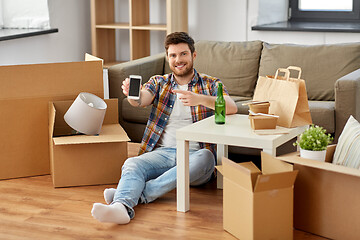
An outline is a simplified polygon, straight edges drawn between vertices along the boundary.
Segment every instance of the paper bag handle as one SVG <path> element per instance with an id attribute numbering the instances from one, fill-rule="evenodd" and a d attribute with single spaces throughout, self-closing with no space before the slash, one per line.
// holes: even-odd
<path id="1" fill-rule="evenodd" d="M 298 75 L 297 79 L 300 79 L 301 77 L 301 75 L 302 71 L 300 67 L 294 66 L 290 66 L 286 69 L 293 70 L 294 70 L 298 71 Z"/>
<path id="2" fill-rule="evenodd" d="M 287 81 L 289 81 L 290 71 L 288 69 L 282 68 L 278 68 L 276 71 L 274 79 L 276 80 L 278 76 L 279 72 L 283 72 L 285 73 L 284 77 L 285 77 Z"/>

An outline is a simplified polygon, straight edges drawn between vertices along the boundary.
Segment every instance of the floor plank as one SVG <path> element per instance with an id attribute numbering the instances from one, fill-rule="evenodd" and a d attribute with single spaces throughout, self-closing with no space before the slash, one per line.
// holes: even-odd
<path id="1" fill-rule="evenodd" d="M 15 240 L 22 239 L 85 239 L 127 239 L 131 240 L 154 239 L 223 239 L 228 240 L 237 239 L 222 229 L 222 190 L 216 189 L 216 181 L 211 182 L 204 186 L 191 189 L 191 210 L 186 213 L 176 212 L 176 191 L 172 191 L 150 204 L 140 205 L 135 208 L 136 214 L 135 218 L 128 225 L 118 225 L 106 223 L 101 223 L 92 218 L 90 211 L 94 202 L 103 202 L 103 190 L 108 187 L 116 187 L 116 185 L 109 185 L 63 188 L 54 188 L 50 175 L 32 177 L 13 179 L 0 181 L 0 239 Z M 320 240 L 325 238 L 294 230 L 294 239 Z M 129 144 L 129 157 L 137 154 L 138 144 Z"/>

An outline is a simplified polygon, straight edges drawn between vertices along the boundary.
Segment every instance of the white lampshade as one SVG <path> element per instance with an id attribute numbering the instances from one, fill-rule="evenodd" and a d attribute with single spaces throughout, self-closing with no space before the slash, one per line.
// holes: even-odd
<path id="1" fill-rule="evenodd" d="M 65 122 L 72 128 L 77 131 L 89 135 L 97 135 L 100 133 L 104 118 L 107 107 L 107 105 L 102 99 L 95 95 L 90 93 L 82 92 L 77 97 L 66 113 L 65 112 L 64 118 Z"/>

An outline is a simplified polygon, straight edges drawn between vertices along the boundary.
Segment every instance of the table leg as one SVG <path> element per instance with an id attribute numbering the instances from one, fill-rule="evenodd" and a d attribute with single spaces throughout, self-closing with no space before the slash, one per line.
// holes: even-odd
<path id="1" fill-rule="evenodd" d="M 217 165 L 222 165 L 222 157 L 228 157 L 228 146 L 226 145 L 221 144 L 217 144 Z M 223 177 L 222 175 L 218 170 L 217 175 L 217 188 L 219 189 L 223 189 Z"/>
<path id="2" fill-rule="evenodd" d="M 187 141 L 177 140 L 177 211 L 183 212 L 187 212 L 189 209 L 189 197 L 190 199 L 189 192 L 189 141 Z"/>
<path id="3" fill-rule="evenodd" d="M 276 157 L 276 147 L 272 146 L 274 147 L 268 148 L 263 148 L 263 150 L 264 152 L 269 154 L 275 157 Z"/>
<path id="4" fill-rule="evenodd" d="M 301 151 L 300 150 L 300 146 L 298 145 L 295 147 L 297 148 L 297 152 Z M 297 136 L 297 140 L 299 143 L 300 139 L 300 135 Z"/>

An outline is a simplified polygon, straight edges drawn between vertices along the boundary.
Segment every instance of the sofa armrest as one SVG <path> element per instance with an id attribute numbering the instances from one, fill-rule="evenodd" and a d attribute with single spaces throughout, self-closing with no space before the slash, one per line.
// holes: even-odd
<path id="1" fill-rule="evenodd" d="M 336 141 L 341 133 L 350 115 L 351 115 L 359 121 L 360 121 L 360 68 L 342 77 L 335 82 L 335 116 L 336 122 L 335 124 L 336 128 L 335 137 Z"/>
<path id="2" fill-rule="evenodd" d="M 132 74 L 137 75 L 141 75 L 144 83 L 151 77 L 155 75 L 163 75 L 165 66 L 165 53 L 161 53 L 153 56 L 146 57 L 139 59 L 115 65 L 111 66 L 108 70 L 109 88 L 109 98 L 118 98 L 119 108 L 119 122 L 121 125 L 123 121 L 122 116 L 122 102 L 125 97 L 123 93 L 121 88 L 123 80 Z"/>

